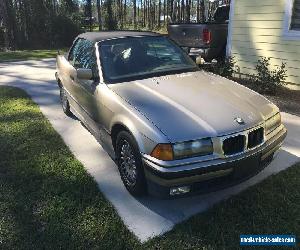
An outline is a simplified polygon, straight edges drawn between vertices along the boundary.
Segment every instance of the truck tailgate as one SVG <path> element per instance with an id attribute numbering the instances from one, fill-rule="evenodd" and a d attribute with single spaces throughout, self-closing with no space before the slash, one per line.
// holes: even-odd
<path id="1" fill-rule="evenodd" d="M 196 48 L 199 47 L 203 47 L 203 43 L 202 36 L 203 30 L 206 26 L 206 24 L 170 24 L 168 27 L 168 32 L 169 36 L 172 40 L 176 41 L 177 44 L 182 47 L 192 47 Z"/>

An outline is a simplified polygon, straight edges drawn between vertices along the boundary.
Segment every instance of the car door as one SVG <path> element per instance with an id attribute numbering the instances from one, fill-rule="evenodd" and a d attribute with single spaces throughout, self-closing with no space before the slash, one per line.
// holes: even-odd
<path id="1" fill-rule="evenodd" d="M 97 114 L 97 110 L 95 96 L 96 90 L 99 83 L 99 75 L 98 71 L 96 55 L 95 50 L 94 43 L 84 39 L 82 39 L 73 59 L 73 65 L 76 70 L 82 68 L 87 69 L 91 69 L 93 74 L 92 78 L 88 80 L 79 79 L 76 74 L 73 76 L 74 80 L 74 85 L 76 85 L 77 91 L 76 89 L 75 97 L 81 109 L 81 114 L 87 122 L 93 121 L 97 123 L 98 119 Z"/>
<path id="2" fill-rule="evenodd" d="M 76 64 L 76 57 L 77 59 L 80 51 L 80 48 L 82 45 L 84 41 L 83 39 L 79 38 L 73 44 L 69 52 L 63 65 L 62 64 L 64 74 L 63 79 L 64 87 L 68 93 L 70 106 L 71 105 L 77 112 L 79 108 L 79 102 L 78 98 L 80 95 L 80 87 L 76 80 L 77 75 L 76 70 L 77 69 L 73 66 Z"/>

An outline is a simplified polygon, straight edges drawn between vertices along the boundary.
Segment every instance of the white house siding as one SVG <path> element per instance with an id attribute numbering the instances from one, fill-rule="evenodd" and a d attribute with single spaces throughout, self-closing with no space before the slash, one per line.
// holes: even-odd
<path id="1" fill-rule="evenodd" d="M 270 57 L 272 66 L 275 67 L 279 65 L 284 61 L 287 65 L 287 73 L 288 75 L 287 82 L 293 83 L 290 87 L 300 89 L 300 36 L 292 39 L 285 36 L 284 33 L 286 9 L 288 2 L 294 0 L 232 0 L 233 11 L 231 14 L 229 37 L 229 53 L 234 56 L 240 69 L 241 73 L 248 74 L 253 74 L 257 62 L 260 56 Z"/>

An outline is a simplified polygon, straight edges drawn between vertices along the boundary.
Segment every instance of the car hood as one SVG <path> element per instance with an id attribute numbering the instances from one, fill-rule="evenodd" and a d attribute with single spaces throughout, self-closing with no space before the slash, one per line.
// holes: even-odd
<path id="1" fill-rule="evenodd" d="M 150 120 L 156 126 L 166 135 L 170 142 L 177 142 L 196 139 L 200 138 L 220 136 L 243 130 L 254 126 L 260 123 L 272 114 L 278 112 L 278 108 L 264 97 L 251 90 L 225 78 L 203 71 L 193 72 L 171 75 L 109 85 L 112 90 Z M 240 125 L 235 120 L 238 116 L 244 120 L 244 124 Z"/>

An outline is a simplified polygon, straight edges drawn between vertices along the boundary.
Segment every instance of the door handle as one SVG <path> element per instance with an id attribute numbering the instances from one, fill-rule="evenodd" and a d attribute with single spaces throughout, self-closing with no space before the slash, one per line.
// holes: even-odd
<path id="1" fill-rule="evenodd" d="M 74 80 L 74 76 L 70 75 L 70 78 L 73 82 Z"/>

